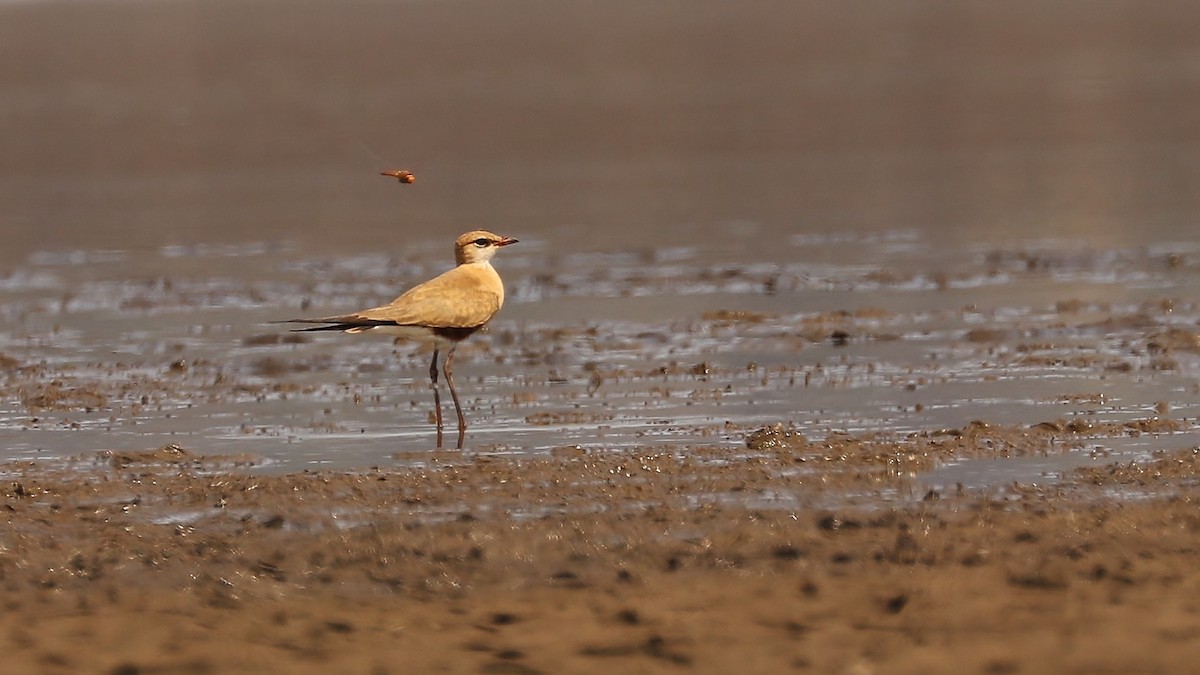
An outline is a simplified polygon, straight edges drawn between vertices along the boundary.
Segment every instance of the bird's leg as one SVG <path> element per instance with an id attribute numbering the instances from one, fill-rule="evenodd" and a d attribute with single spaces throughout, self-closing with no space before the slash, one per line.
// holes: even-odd
<path id="1" fill-rule="evenodd" d="M 456 344 L 452 344 L 449 349 L 447 356 L 443 364 L 443 370 L 456 410 L 458 421 L 458 434 L 457 449 L 462 449 L 464 443 L 466 427 L 466 422 L 453 381 L 451 364 L 456 346 Z"/>
<path id="2" fill-rule="evenodd" d="M 436 427 L 437 431 L 436 446 L 440 449 L 443 445 L 443 422 L 440 403 L 440 396 L 437 381 L 438 373 L 437 364 L 439 353 L 437 347 L 434 350 L 429 372 L 431 380 L 431 387 L 433 391 L 435 410 Z"/>

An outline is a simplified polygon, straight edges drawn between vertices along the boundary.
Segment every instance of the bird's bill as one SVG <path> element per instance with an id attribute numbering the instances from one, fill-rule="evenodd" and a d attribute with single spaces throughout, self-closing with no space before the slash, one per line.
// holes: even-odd
<path id="1" fill-rule="evenodd" d="M 495 246 L 501 247 L 513 244 L 518 243 L 518 240 L 513 238 L 505 237 L 495 243 Z"/>

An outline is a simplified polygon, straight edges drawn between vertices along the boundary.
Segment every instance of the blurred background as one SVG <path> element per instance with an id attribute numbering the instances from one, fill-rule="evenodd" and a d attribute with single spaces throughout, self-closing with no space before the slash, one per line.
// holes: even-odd
<path id="1" fill-rule="evenodd" d="M 444 242 L 474 226 L 544 242 L 549 250 L 600 250 L 710 244 L 747 256 L 770 256 L 795 233 L 914 229 L 951 243 L 1051 236 L 1101 246 L 1194 238 L 1200 202 L 1200 7 L 1188 0 L 1089 0 L 990 2 L 967 0 L 774 1 L 643 0 L 411 0 L 402 2 L 283 0 L 120 0 L 97 2 L 46 0 L 0 4 L 0 263 L 15 264 L 44 249 L 152 251 L 168 245 L 286 241 L 304 251 L 339 254 L 405 247 L 406 242 Z M 375 174 L 390 167 L 413 170 L 418 183 L 405 187 Z"/>

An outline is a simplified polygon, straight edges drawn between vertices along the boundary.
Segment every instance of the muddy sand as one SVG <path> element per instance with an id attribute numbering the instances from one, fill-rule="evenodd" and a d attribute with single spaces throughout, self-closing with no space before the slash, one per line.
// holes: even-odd
<path id="1" fill-rule="evenodd" d="M 542 459 L 515 460 L 448 453 L 431 455 L 423 469 L 248 475 L 226 461 L 169 447 L 146 453 L 106 453 L 54 467 L 4 466 L 5 533 L 0 558 L 4 606 L 0 624 L 6 671 L 48 673 L 401 672 L 1189 672 L 1196 662 L 1200 624 L 1196 450 L 1078 472 L 1053 488 L 1016 484 L 1002 490 L 930 492 L 900 503 L 885 497 L 914 448 L 856 442 L 807 442 L 778 428 L 761 434 L 738 462 L 719 452 L 561 452 Z M 1035 431 L 993 428 L 946 431 L 945 443 L 1039 436 Z M 829 490 L 857 493 L 862 504 L 830 510 L 811 505 Z M 796 471 L 797 466 L 835 462 L 846 472 L 834 487 L 820 472 Z M 1129 487 L 1165 495 L 1148 499 L 1111 499 Z M 779 507 L 780 494 L 802 502 Z"/>

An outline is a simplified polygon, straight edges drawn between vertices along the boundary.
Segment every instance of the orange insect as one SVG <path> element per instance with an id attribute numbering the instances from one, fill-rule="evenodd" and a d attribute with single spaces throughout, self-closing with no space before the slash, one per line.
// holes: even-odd
<path id="1" fill-rule="evenodd" d="M 389 171 L 383 171 L 380 175 L 392 177 L 396 178 L 401 183 L 413 183 L 415 180 L 415 176 L 412 172 L 405 170 L 391 170 Z"/>

